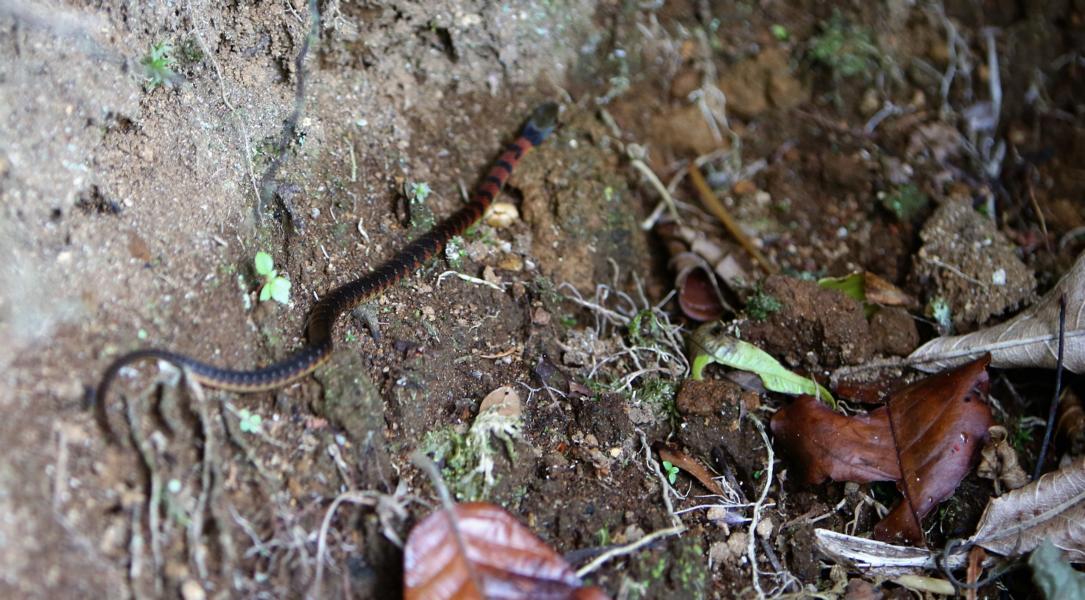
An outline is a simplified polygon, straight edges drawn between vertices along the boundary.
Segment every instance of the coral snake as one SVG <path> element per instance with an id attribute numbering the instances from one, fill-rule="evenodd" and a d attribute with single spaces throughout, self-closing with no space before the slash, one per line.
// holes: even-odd
<path id="1" fill-rule="evenodd" d="M 254 392 L 275 389 L 306 376 L 327 360 L 333 351 L 333 329 L 340 316 L 404 278 L 442 250 L 450 239 L 461 234 L 482 217 L 505 183 L 515 165 L 525 154 L 544 140 L 557 124 L 558 106 L 554 103 L 546 103 L 537 108 L 522 129 L 519 137 L 505 148 L 465 206 L 402 249 L 391 258 L 368 273 L 331 291 L 312 307 L 306 326 L 307 343 L 292 355 L 276 363 L 253 370 L 235 370 L 220 368 L 172 351 L 152 348 L 133 351 L 118 358 L 107 368 L 97 389 L 96 402 L 100 415 L 104 417 L 106 396 L 113 381 L 123 367 L 133 363 L 148 360 L 162 360 L 187 370 L 191 377 L 205 386 L 237 392 Z"/>

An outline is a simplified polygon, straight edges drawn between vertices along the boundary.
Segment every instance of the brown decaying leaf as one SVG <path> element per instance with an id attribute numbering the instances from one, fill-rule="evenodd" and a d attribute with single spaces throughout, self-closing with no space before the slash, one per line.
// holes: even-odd
<path id="1" fill-rule="evenodd" d="M 1037 303 L 1002 324 L 965 335 L 936 338 L 923 345 L 910 355 L 909 362 L 921 361 L 915 367 L 925 371 L 935 371 L 956 365 L 980 354 L 988 352 L 992 354 L 992 368 L 1016 368 L 1027 367 L 1056 368 L 1059 325 L 1059 298 L 1065 294 L 1066 306 L 1064 367 L 1075 373 L 1085 372 L 1085 254 L 1081 254 L 1068 273 Z"/>
<path id="2" fill-rule="evenodd" d="M 712 280 L 713 275 L 703 268 L 698 267 L 679 274 L 676 283 L 679 305 L 686 316 L 697 321 L 704 322 L 718 319 L 724 314 L 724 307 L 720 300 L 720 296 Z"/>
<path id="3" fill-rule="evenodd" d="M 866 302 L 886 306 L 899 306 L 913 308 L 918 306 L 918 302 L 913 298 L 888 281 L 866 270 L 863 274 L 864 282 L 864 291 Z"/>
<path id="4" fill-rule="evenodd" d="M 1085 562 L 1085 459 L 1076 459 L 1067 467 L 1047 474 L 1026 486 L 1007 493 L 990 501 L 980 521 L 976 533 L 970 541 L 990 551 L 1006 556 L 1020 556 L 1032 551 L 1046 538 L 1066 553 L 1069 560 L 1080 563 Z"/>
<path id="5" fill-rule="evenodd" d="M 1020 465 L 1016 450 L 1008 443 L 1009 434 L 1005 427 L 998 425 L 988 428 L 988 440 L 981 451 L 981 459 L 976 471 L 979 477 L 993 480 L 995 484 L 995 494 L 1000 496 L 1002 485 L 1008 490 L 1018 489 L 1029 483 L 1029 476 Z"/>
<path id="6" fill-rule="evenodd" d="M 666 446 L 661 446 L 658 451 L 660 458 L 687 472 L 694 477 L 708 490 L 713 494 L 723 496 L 724 492 L 718 482 L 713 479 L 711 474 L 701 462 L 679 449 Z"/>
<path id="7" fill-rule="evenodd" d="M 1078 456 L 1085 453 L 1085 410 L 1079 397 L 1071 388 L 1065 388 L 1062 394 L 1059 405 L 1055 431 L 1056 440 L 1061 450 L 1068 453 L 1072 456 Z"/>
<path id="8" fill-rule="evenodd" d="M 598 587 L 583 587 L 579 578 L 565 560 L 501 507 L 485 503 L 457 504 L 452 510 L 437 510 L 417 525 L 411 532 L 404 550 L 404 597 L 408 600 L 474 599 L 489 598 L 533 598 L 598 600 L 608 597 Z"/>
<path id="9" fill-rule="evenodd" d="M 891 394 L 886 406 L 864 416 L 842 417 L 811 398 L 803 397 L 778 411 L 771 421 L 772 430 L 783 453 L 789 456 L 804 483 L 812 485 L 830 478 L 840 481 L 895 481 L 904 498 L 875 528 L 875 539 L 921 545 L 924 541 L 921 520 L 935 505 L 951 495 L 972 465 L 992 423 L 990 408 L 985 401 L 988 384 L 986 368 L 990 358 L 986 356 L 962 367 L 923 379 Z"/>

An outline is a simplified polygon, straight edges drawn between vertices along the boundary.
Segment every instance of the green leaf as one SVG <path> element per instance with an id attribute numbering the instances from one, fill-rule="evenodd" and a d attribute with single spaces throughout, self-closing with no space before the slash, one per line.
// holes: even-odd
<path id="1" fill-rule="evenodd" d="M 255 269 L 258 274 L 264 277 L 268 277 L 272 275 L 274 264 L 271 255 L 260 250 L 255 256 Z"/>
<path id="2" fill-rule="evenodd" d="M 261 288 L 259 296 L 259 302 L 265 302 L 270 299 L 271 295 L 271 286 L 270 282 L 264 284 Z"/>
<path id="3" fill-rule="evenodd" d="M 666 472 L 668 481 L 673 485 L 676 481 L 677 476 L 679 469 L 672 464 L 668 461 L 662 461 L 662 465 L 665 472 Z"/>
<path id="4" fill-rule="evenodd" d="M 273 299 L 282 304 L 289 304 L 289 294 L 291 287 L 291 283 L 288 279 L 281 277 L 276 277 L 269 282 L 268 287 L 271 289 L 270 294 Z"/>
<path id="5" fill-rule="evenodd" d="M 718 331 L 719 327 L 718 323 L 710 323 L 697 329 L 690 337 L 694 355 L 691 377 L 696 380 L 702 379 L 704 367 L 713 362 L 741 370 L 752 372 L 758 375 L 767 389 L 781 393 L 793 395 L 806 394 L 818 397 L 826 401 L 835 408 L 835 400 L 826 388 L 812 380 L 789 371 L 770 355 L 754 345 Z"/>
<path id="6" fill-rule="evenodd" d="M 861 303 L 866 301 L 864 273 L 858 272 L 847 276 L 841 277 L 830 277 L 819 279 L 817 283 L 822 288 L 837 290 Z"/>
<path id="7" fill-rule="evenodd" d="M 1043 593 L 1044 597 L 1050 600 L 1058 598 L 1085 598 L 1085 573 L 1076 572 L 1062 556 L 1062 552 L 1046 539 L 1029 557 L 1028 562 L 1033 572 L 1033 580 Z"/>

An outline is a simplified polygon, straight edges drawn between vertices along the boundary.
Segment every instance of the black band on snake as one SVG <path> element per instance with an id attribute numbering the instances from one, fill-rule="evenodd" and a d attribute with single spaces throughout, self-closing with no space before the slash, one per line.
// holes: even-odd
<path id="1" fill-rule="evenodd" d="M 253 370 L 233 370 L 220 368 L 172 351 L 150 348 L 128 353 L 114 361 L 106 370 L 96 391 L 96 402 L 100 415 L 104 416 L 106 397 L 112 382 L 123 367 L 136 362 L 148 360 L 164 360 L 187 370 L 196 381 L 208 387 L 240 392 L 254 392 L 275 389 L 306 376 L 327 360 L 332 353 L 334 327 L 340 316 L 404 278 L 433 256 L 441 252 L 450 239 L 463 233 L 481 217 L 498 194 L 518 161 L 548 136 L 556 125 L 558 106 L 548 102 L 536 109 L 516 140 L 507 146 L 475 191 L 468 204 L 402 249 L 394 256 L 365 275 L 331 291 L 314 305 L 307 320 L 307 344 L 292 355 L 276 363 Z"/>

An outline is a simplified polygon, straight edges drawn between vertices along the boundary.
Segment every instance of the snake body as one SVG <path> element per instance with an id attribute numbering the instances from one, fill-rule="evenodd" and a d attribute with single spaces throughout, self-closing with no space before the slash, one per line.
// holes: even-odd
<path id="1" fill-rule="evenodd" d="M 275 389 L 304 377 L 328 360 L 333 350 L 333 332 L 339 317 L 401 280 L 443 249 L 450 239 L 463 233 L 480 219 L 504 185 L 514 167 L 527 152 L 544 141 L 556 125 L 558 106 L 553 103 L 546 103 L 537 108 L 522 129 L 518 138 L 507 146 L 474 192 L 466 205 L 403 248 L 391 258 L 368 273 L 331 291 L 314 305 L 308 317 L 306 331 L 307 343 L 294 353 L 281 361 L 253 370 L 235 370 L 217 367 L 176 352 L 154 348 L 136 350 L 117 358 L 105 371 L 96 392 L 96 403 L 100 410 L 104 410 L 107 394 L 112 383 L 122 368 L 133 363 L 149 360 L 163 360 L 187 370 L 191 377 L 205 386 L 237 392 L 255 392 Z"/>

